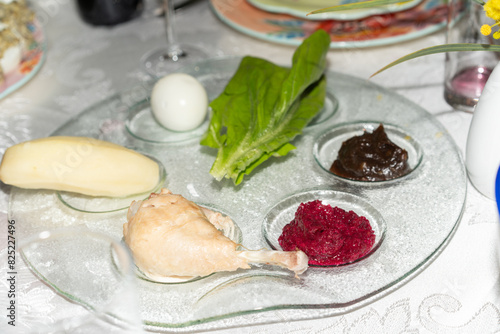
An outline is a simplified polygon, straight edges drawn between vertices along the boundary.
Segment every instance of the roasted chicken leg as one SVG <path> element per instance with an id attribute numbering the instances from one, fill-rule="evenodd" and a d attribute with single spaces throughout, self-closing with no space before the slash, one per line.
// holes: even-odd
<path id="1" fill-rule="evenodd" d="M 170 277 L 175 278 L 189 278 L 199 276 L 205 276 L 215 272 L 224 271 L 233 271 L 240 268 L 248 269 L 250 263 L 263 263 L 281 266 L 294 271 L 296 275 L 303 273 L 308 268 L 308 257 L 300 250 L 288 252 L 263 250 L 255 251 L 236 250 L 239 245 L 225 236 L 221 231 L 235 226 L 231 219 L 211 210 L 201 207 L 179 195 L 173 194 L 168 189 L 162 189 L 160 193 L 154 193 L 146 200 L 133 202 L 128 210 L 127 217 L 128 222 L 123 225 L 124 240 L 131 250 L 136 264 L 141 271 L 150 278 L 157 280 Z"/>

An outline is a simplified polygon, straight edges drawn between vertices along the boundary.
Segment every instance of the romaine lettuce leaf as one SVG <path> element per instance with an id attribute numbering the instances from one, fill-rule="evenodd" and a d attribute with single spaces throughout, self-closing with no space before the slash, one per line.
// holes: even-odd
<path id="1" fill-rule="evenodd" d="M 216 179 L 231 178 L 236 185 L 242 182 L 244 175 L 248 175 L 259 165 L 272 156 L 284 156 L 296 148 L 289 142 L 303 131 L 302 130 L 308 123 L 322 108 L 326 92 L 326 79 L 323 74 L 326 68 L 326 56 L 330 41 L 329 35 L 324 30 L 318 30 L 309 37 L 298 47 L 293 56 L 291 68 L 284 68 L 263 59 L 252 57 L 243 57 L 238 69 L 225 88 L 224 92 L 210 103 L 213 113 L 210 125 L 200 144 L 218 149 L 217 157 L 210 171 Z"/>

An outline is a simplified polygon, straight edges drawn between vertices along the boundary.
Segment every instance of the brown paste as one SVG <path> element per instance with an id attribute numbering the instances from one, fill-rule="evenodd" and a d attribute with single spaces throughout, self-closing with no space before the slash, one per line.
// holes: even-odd
<path id="1" fill-rule="evenodd" d="M 388 137 L 381 123 L 378 128 L 371 133 L 365 131 L 363 135 L 353 137 L 345 141 L 338 152 L 338 156 L 330 168 L 331 172 L 339 176 L 360 181 L 382 181 L 397 178 L 406 174 L 410 171 L 408 163 L 408 152 L 391 141 Z"/>

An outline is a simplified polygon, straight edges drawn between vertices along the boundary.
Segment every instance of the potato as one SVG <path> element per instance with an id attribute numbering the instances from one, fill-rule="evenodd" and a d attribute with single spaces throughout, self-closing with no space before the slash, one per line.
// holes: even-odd
<path id="1" fill-rule="evenodd" d="M 149 158 L 136 152 L 113 143 L 85 137 L 72 137 L 56 136 L 29 141 L 12 146 L 6 150 L 0 168 L 0 180 L 4 183 L 22 188 L 35 189 L 48 189 L 73 192 L 94 196 L 124 197 L 153 190 L 159 182 L 160 172 L 158 164 Z"/>

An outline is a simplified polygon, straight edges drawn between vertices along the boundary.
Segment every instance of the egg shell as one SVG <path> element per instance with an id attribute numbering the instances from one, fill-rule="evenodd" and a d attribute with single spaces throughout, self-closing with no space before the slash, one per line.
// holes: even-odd
<path id="1" fill-rule="evenodd" d="M 188 131 L 194 129 L 202 124 L 206 117 L 208 109 L 208 97 L 205 89 L 196 78 L 184 73 L 175 73 L 166 76 L 157 81 L 153 88 L 151 96 L 151 104 L 152 112 L 156 120 L 164 127 L 173 131 Z"/>

